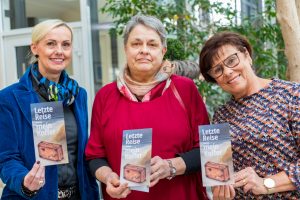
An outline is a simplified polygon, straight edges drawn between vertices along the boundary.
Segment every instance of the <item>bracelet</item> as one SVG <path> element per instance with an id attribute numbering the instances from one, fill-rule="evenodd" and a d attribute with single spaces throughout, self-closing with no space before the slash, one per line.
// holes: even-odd
<path id="1" fill-rule="evenodd" d="M 171 160 L 165 160 L 168 162 L 170 169 L 170 175 L 171 176 L 165 177 L 169 180 L 173 179 L 176 175 L 177 170 L 176 169 L 173 165 Z"/>
<path id="2" fill-rule="evenodd" d="M 32 197 L 37 194 L 38 190 L 36 190 L 32 191 L 25 187 L 23 182 L 22 181 L 21 192 L 28 197 Z"/>
<path id="3" fill-rule="evenodd" d="M 267 193 L 268 195 L 274 193 L 273 189 L 275 188 L 269 188 L 268 190 L 267 188 Z"/>

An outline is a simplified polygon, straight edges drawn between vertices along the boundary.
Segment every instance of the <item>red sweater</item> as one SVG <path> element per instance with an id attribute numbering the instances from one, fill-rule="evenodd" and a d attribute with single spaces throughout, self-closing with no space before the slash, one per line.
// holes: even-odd
<path id="1" fill-rule="evenodd" d="M 174 95 L 172 89 L 169 87 L 164 94 L 155 98 L 148 102 L 133 102 L 124 97 L 119 91 L 115 82 L 107 85 L 98 92 L 95 98 L 92 114 L 91 133 L 86 149 L 86 156 L 88 160 L 98 158 L 106 158 L 113 171 L 120 175 L 120 165 L 122 136 L 123 130 L 148 128 L 152 128 L 153 133 L 152 138 L 152 157 L 157 155 L 164 159 L 170 158 L 174 158 L 176 154 L 183 153 L 195 148 L 199 147 L 198 125 L 209 123 L 207 112 L 204 104 L 194 83 L 189 79 L 182 77 L 173 75 L 171 78 L 177 89 L 186 107 L 187 113 L 184 110 Z M 200 173 L 195 173 L 188 175 L 181 175 L 177 176 L 171 180 L 163 179 L 156 185 L 150 189 L 149 193 L 134 191 L 131 192 L 126 199 L 131 200 L 143 199 L 144 200 L 172 199 L 189 200 L 203 199 L 205 192 L 201 182 Z M 164 82 L 153 89 L 153 93 L 160 94 L 166 82 Z M 104 188 L 102 189 L 105 200 L 111 199 Z M 200 154 L 199 157 L 194 159 L 200 159 Z"/>

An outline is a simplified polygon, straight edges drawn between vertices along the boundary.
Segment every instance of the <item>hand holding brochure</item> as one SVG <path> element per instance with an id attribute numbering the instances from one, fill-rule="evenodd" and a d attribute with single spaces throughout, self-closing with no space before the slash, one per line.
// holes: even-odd
<path id="1" fill-rule="evenodd" d="M 210 186 L 225 185 L 234 184 L 233 173 L 232 151 L 231 148 L 231 140 L 229 132 L 229 126 L 228 122 L 223 124 L 205 125 L 199 126 L 200 148 L 201 163 L 202 177 L 203 186 L 208 187 L 206 186 Z"/>
<path id="2" fill-rule="evenodd" d="M 31 109 L 32 123 L 34 143 L 35 153 L 36 160 L 39 160 L 42 166 L 55 165 L 68 163 L 68 156 L 66 138 L 64 116 L 62 102 L 51 102 L 37 103 L 31 104 Z"/>
<path id="3" fill-rule="evenodd" d="M 123 183 L 128 182 L 128 186 L 129 186 L 131 190 L 136 190 L 145 192 L 149 192 L 150 180 L 150 162 L 151 158 L 152 136 L 152 128 L 144 129 L 125 130 L 123 131 L 122 152 L 121 159 L 120 178 L 120 182 Z"/>

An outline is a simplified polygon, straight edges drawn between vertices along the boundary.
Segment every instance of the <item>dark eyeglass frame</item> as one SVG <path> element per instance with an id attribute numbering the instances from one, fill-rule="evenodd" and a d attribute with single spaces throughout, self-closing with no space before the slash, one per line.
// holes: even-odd
<path id="1" fill-rule="evenodd" d="M 215 79 L 218 78 L 223 75 L 224 71 L 224 66 L 228 67 L 229 68 L 233 68 L 237 66 L 240 62 L 239 55 L 238 57 L 238 52 L 234 53 L 230 55 L 222 61 L 214 66 L 215 67 L 210 68 L 207 72 L 208 75 Z M 230 66 L 225 63 L 227 60 L 233 56 L 235 55 L 238 61 L 234 66 Z M 221 74 L 217 76 L 213 76 L 211 73 L 215 68 L 220 66 L 221 65 L 222 72 Z M 223 63 L 223 65 L 220 64 Z"/>

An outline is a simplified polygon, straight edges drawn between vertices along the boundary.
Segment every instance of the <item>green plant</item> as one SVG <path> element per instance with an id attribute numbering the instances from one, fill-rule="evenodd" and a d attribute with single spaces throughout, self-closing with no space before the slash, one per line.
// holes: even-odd
<path id="1" fill-rule="evenodd" d="M 185 53 L 185 50 L 183 45 L 178 39 L 168 38 L 167 41 L 167 51 L 164 57 L 167 59 L 172 60 L 185 60 L 187 57 Z"/>
<path id="2" fill-rule="evenodd" d="M 196 60 L 203 44 L 211 35 L 217 32 L 226 30 L 238 32 L 246 36 L 253 46 L 254 52 L 254 67 L 258 75 L 266 78 L 277 77 L 282 79 L 286 79 L 285 73 L 287 60 L 284 54 L 284 44 L 279 26 L 276 21 L 275 5 L 275 1 L 271 0 L 265 0 L 264 11 L 248 18 L 243 18 L 241 23 L 237 23 L 240 15 L 231 4 L 225 4 L 222 2 L 216 2 L 212 3 L 208 0 L 171 0 L 167 1 L 151 0 L 107 0 L 101 12 L 110 13 L 115 20 L 117 32 L 121 35 L 125 24 L 133 15 L 138 13 L 155 16 L 163 22 L 169 34 L 176 37 L 183 45 L 184 51 L 180 50 L 176 51 L 175 49 L 180 48 L 173 40 L 174 45 L 174 49 L 172 45 L 169 46 L 169 54 L 166 56 L 170 59 L 173 56 L 182 56 L 181 59 L 188 59 Z M 215 108 L 227 100 L 229 95 L 224 93 L 218 86 L 199 80 L 194 80 L 201 94 L 206 101 L 208 110 L 211 117 Z M 199 13 L 204 13 L 201 20 L 199 20 Z M 210 16 L 222 15 L 222 18 L 210 17 Z"/>
<path id="3" fill-rule="evenodd" d="M 212 119 L 215 109 L 227 102 L 230 98 L 230 96 L 229 94 L 224 92 L 217 84 L 209 83 L 199 79 L 195 80 L 194 81 L 206 105 L 207 110 L 209 114 L 209 117 Z"/>

